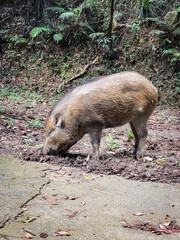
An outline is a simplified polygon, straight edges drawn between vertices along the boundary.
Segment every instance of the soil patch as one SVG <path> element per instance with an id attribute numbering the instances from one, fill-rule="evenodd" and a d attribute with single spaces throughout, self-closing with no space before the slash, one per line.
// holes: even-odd
<path id="1" fill-rule="evenodd" d="M 54 156 L 43 156 L 41 151 L 44 135 L 44 130 L 43 126 L 45 121 L 46 116 L 50 108 L 47 104 L 43 103 L 34 104 L 33 106 L 28 106 L 8 101 L 3 101 L 0 114 L 0 154 L 7 154 L 29 161 L 46 162 L 60 166 L 68 166 L 82 169 L 87 172 L 92 172 L 98 174 L 114 174 L 129 179 L 144 181 L 153 181 L 165 183 L 180 183 L 180 158 L 179 113 L 179 109 L 163 109 L 157 108 L 148 123 L 148 128 L 149 136 L 146 143 L 146 155 L 141 159 L 134 159 L 133 154 L 133 145 L 134 139 L 131 139 L 130 127 L 128 125 L 118 128 L 104 130 L 101 145 L 101 159 L 97 161 L 88 157 L 92 150 L 90 144 L 89 137 L 86 136 L 73 146 L 66 155 Z"/>

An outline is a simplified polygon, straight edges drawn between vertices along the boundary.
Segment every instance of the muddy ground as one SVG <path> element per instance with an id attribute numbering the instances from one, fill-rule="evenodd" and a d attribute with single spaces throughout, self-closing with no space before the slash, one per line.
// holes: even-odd
<path id="1" fill-rule="evenodd" d="M 0 115 L 0 154 L 7 154 L 29 161 L 33 161 L 46 162 L 57 165 L 61 168 L 63 166 L 69 166 L 83 169 L 84 171 L 91 172 L 98 174 L 115 174 L 123 177 L 129 179 L 144 181 L 151 181 L 167 183 L 176 183 L 180 182 L 180 133 L 179 135 L 180 126 L 179 109 L 166 108 L 158 107 L 148 121 L 148 129 L 149 135 L 146 144 L 146 152 L 144 158 L 137 160 L 133 158 L 133 148 L 134 140 L 131 133 L 129 125 L 118 128 L 104 130 L 102 137 L 101 148 L 101 159 L 96 161 L 87 157 L 91 150 L 89 137 L 86 135 L 63 156 L 43 156 L 41 151 L 44 135 L 44 125 L 45 119 L 51 107 L 47 103 L 39 102 L 34 102 L 29 105 L 25 103 L 10 101 L 8 97 L 1 100 Z"/>

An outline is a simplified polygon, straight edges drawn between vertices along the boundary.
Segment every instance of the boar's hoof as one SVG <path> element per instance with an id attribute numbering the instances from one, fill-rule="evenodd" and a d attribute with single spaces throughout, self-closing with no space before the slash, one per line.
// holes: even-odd
<path id="1" fill-rule="evenodd" d="M 143 158 L 144 154 L 145 153 L 140 153 L 136 152 L 135 154 L 135 158 L 138 159 L 139 159 Z"/>

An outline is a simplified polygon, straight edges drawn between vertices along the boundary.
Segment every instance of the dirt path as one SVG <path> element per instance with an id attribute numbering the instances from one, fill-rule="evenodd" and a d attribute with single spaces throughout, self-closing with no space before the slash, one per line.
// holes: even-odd
<path id="1" fill-rule="evenodd" d="M 0 156 L 0 180 L 1 184 L 0 191 L 0 240 L 40 239 L 44 238 L 50 240 L 60 239 L 83 240 L 146 240 L 177 240 L 180 236 L 180 220 L 179 216 L 180 206 L 179 200 L 180 196 L 179 186 L 152 182 L 143 182 L 127 180 L 121 177 L 111 175 L 111 176 L 88 173 L 76 168 L 54 166 L 51 164 L 28 161 L 25 161 L 6 156 Z M 65 233 L 65 237 L 60 235 Z"/>
<path id="2" fill-rule="evenodd" d="M 149 136 L 146 145 L 146 156 L 142 159 L 136 161 L 133 157 L 133 143 L 132 134 L 128 125 L 119 128 L 104 130 L 101 145 L 101 157 L 100 161 L 88 160 L 87 155 L 91 152 L 91 148 L 88 135 L 83 137 L 77 144 L 72 147 L 67 155 L 63 156 L 42 156 L 41 151 L 44 134 L 44 129 L 43 129 L 45 118 L 50 108 L 48 104 L 39 102 L 29 105 L 22 102 L 13 102 L 5 99 L 1 102 L 0 115 L 0 154 L 8 154 L 29 161 L 49 162 L 56 165 L 63 166 L 69 166 L 83 169 L 88 172 L 93 172 L 99 174 L 115 174 L 130 179 L 145 181 L 154 181 L 166 183 L 173 183 L 180 182 L 180 136 L 179 132 L 180 128 L 179 110 L 167 108 L 165 109 L 157 108 L 148 123 Z"/>

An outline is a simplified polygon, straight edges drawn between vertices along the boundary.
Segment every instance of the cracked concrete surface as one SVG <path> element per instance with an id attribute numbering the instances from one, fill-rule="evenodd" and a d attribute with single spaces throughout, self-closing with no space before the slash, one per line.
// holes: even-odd
<path id="1" fill-rule="evenodd" d="M 164 222 L 167 214 L 180 225 L 180 186 L 148 182 L 144 183 L 136 181 L 131 181 L 115 176 L 101 176 L 92 174 L 88 174 L 80 170 L 71 168 L 61 168 L 48 164 L 44 164 L 33 162 L 27 162 L 5 156 L 0 156 L 0 213 L 0 239 L 22 239 L 24 230 L 29 231 L 34 234 L 33 239 L 42 239 L 39 234 L 47 232 L 48 236 L 46 239 L 51 239 L 96 240 L 151 240 L 180 239 L 180 233 L 174 234 L 157 236 L 147 232 L 123 228 L 120 220 L 124 219 L 131 223 L 135 220 L 150 221 L 154 223 Z M 73 236 L 65 237 L 55 237 L 53 234 L 60 229 L 71 232 Z M 144 213 L 142 216 L 133 216 L 138 212 Z M 74 196 L 74 200 L 67 199 L 67 196 Z M 173 208 L 169 203 L 175 204 Z"/>

